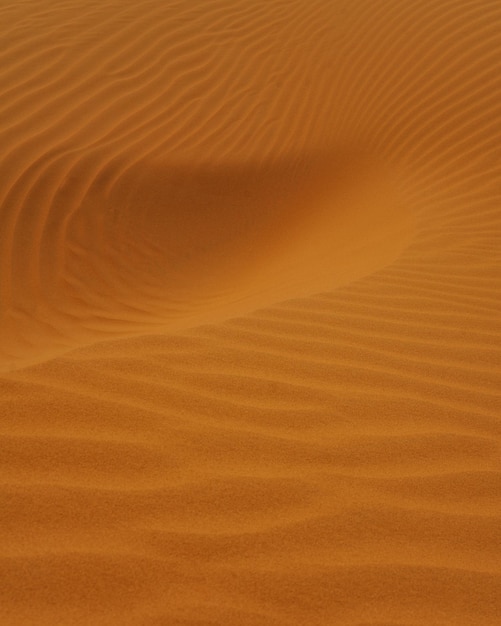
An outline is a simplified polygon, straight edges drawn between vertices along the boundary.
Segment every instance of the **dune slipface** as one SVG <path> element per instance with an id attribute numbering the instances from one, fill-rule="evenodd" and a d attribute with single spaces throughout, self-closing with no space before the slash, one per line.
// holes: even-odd
<path id="1" fill-rule="evenodd" d="M 498 1 L 282 0 L 10 1 L 0 8 L 0 624 L 8 626 L 305 625 L 497 625 L 501 614 L 500 447 L 501 5 Z"/>

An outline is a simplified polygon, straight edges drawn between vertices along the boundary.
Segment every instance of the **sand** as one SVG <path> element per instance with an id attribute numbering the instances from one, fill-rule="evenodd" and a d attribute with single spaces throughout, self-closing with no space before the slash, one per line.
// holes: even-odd
<path id="1" fill-rule="evenodd" d="M 0 626 L 418 626 L 495 626 L 501 620 L 501 238 L 501 5 L 498 0 L 87 0 L 3 1 L 0 10 Z"/>

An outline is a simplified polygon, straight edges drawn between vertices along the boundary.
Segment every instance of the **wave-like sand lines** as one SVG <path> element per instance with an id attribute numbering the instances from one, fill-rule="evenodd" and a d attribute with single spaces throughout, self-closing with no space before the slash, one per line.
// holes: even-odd
<path id="1" fill-rule="evenodd" d="M 30 0 L 0 6 L 0 493 L 0 623 L 9 626 L 151 626 L 212 625 L 495 626 L 501 613 L 500 530 L 500 394 L 501 6 L 496 0 L 390 0 L 114 1 Z"/>

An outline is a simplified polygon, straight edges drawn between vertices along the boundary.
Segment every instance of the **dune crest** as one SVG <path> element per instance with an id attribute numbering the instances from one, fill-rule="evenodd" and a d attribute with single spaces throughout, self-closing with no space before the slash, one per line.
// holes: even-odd
<path id="1" fill-rule="evenodd" d="M 63 214 L 68 209 L 64 201 L 72 193 L 67 182 L 64 196 L 47 209 L 47 220 L 57 225 L 46 231 L 36 270 L 30 281 L 21 274 L 11 288 L 11 308 L 6 311 L 1 333 L 4 370 L 53 357 L 59 352 L 122 334 L 144 333 L 149 326 L 170 332 L 239 315 L 284 299 L 308 295 L 345 284 L 392 261 L 408 243 L 412 234 L 412 213 L 382 167 L 371 164 L 368 159 L 346 153 L 334 158 L 324 156 L 285 163 L 189 168 L 163 164 L 143 163 L 109 186 L 111 172 L 105 172 L 89 187 L 72 214 L 55 222 L 51 212 Z M 13 250 L 15 264 L 27 263 L 25 244 Z"/>

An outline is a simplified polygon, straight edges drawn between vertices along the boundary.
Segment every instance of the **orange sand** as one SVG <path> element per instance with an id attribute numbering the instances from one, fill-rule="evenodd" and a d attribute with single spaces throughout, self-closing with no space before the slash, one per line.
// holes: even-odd
<path id="1" fill-rule="evenodd" d="M 0 626 L 449 626 L 495 626 L 501 621 L 501 314 L 501 3 L 497 0 L 104 0 L 5 0 L 0 11 Z"/>

